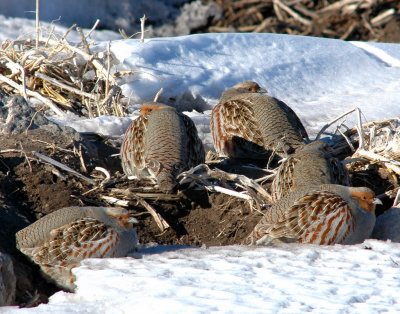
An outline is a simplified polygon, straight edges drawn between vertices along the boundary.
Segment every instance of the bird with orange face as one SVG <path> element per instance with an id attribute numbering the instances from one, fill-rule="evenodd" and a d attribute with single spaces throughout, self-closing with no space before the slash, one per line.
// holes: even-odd
<path id="1" fill-rule="evenodd" d="M 177 186 L 176 178 L 179 173 L 205 162 L 205 153 L 203 145 L 198 135 L 196 127 L 192 120 L 187 116 L 178 112 L 175 108 L 159 103 L 152 102 L 143 104 L 141 108 L 139 117 L 132 121 L 125 134 L 121 147 L 120 156 L 124 173 L 129 177 L 135 177 L 139 179 L 148 179 L 158 184 L 159 189 L 167 193 L 173 191 Z"/>
<path id="2" fill-rule="evenodd" d="M 293 191 L 278 201 L 267 210 L 262 218 L 245 241 L 246 244 L 253 244 L 264 245 L 279 242 L 289 242 L 308 243 L 325 245 L 340 244 L 352 244 L 361 243 L 371 235 L 376 221 L 375 212 L 376 204 L 382 204 L 371 189 L 364 187 L 350 187 L 332 184 L 326 184 L 318 186 L 310 186 Z"/>
<path id="3" fill-rule="evenodd" d="M 303 144 L 305 139 L 308 139 L 307 133 L 303 125 L 298 117 L 292 109 L 283 102 L 266 94 L 268 92 L 259 86 L 256 82 L 250 81 L 245 81 L 234 86 L 223 93 L 218 104 L 212 109 L 211 124 L 211 132 L 215 149 L 220 155 L 235 158 L 266 159 L 274 152 L 283 157 L 294 152 L 297 147 Z"/>

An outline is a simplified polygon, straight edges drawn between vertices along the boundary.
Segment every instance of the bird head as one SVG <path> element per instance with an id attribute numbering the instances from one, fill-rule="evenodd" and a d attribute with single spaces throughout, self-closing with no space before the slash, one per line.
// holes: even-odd
<path id="1" fill-rule="evenodd" d="M 105 211 L 108 216 L 116 223 L 116 225 L 123 229 L 132 229 L 139 224 L 138 220 L 135 218 L 131 216 L 129 211 L 123 208 L 117 207 L 105 207 Z"/>
<path id="2" fill-rule="evenodd" d="M 147 103 L 143 103 L 140 109 L 140 114 L 145 116 L 156 110 L 161 110 L 169 108 L 173 108 L 169 106 L 162 103 L 154 102 L 145 102 Z"/>
<path id="3" fill-rule="evenodd" d="M 351 197 L 355 200 L 356 200 L 359 205 L 359 207 L 366 211 L 370 213 L 374 213 L 375 212 L 375 208 L 377 204 L 382 205 L 382 201 L 379 199 L 375 197 L 375 193 L 370 189 L 365 187 L 358 187 L 354 188 L 351 188 L 351 193 L 350 191 Z"/>
<path id="4" fill-rule="evenodd" d="M 237 92 L 244 93 L 267 93 L 267 90 L 261 87 L 260 86 L 259 84 L 253 81 L 243 81 L 245 82 L 241 82 L 233 86 L 232 89 L 236 90 Z"/>

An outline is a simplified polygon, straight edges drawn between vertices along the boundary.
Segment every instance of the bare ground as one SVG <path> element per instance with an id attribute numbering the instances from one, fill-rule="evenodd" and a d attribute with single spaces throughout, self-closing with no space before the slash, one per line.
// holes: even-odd
<path id="1" fill-rule="evenodd" d="M 40 161 L 32 152 L 39 152 L 58 161 L 87 176 L 100 175 L 94 170 L 94 166 L 101 166 L 108 170 L 113 177 L 119 178 L 121 171 L 118 157 L 108 157 L 119 151 L 97 137 L 89 136 L 82 138 L 59 131 L 57 127 L 50 127 L 50 130 L 40 129 L 30 130 L 22 134 L 2 136 L 0 140 L 1 153 L 0 158 L 0 186 L 2 204 L 9 206 L 11 223 L 0 228 L 7 231 L 0 234 L 0 251 L 4 251 L 13 257 L 17 275 L 17 304 L 32 306 L 46 301 L 47 297 L 59 289 L 45 281 L 40 274 L 39 269 L 15 249 L 15 233 L 19 230 L 45 215 L 65 206 L 108 205 L 99 197 L 113 187 L 125 189 L 136 185 L 123 179 L 105 189 L 99 189 L 83 195 L 94 187 L 67 172 Z M 140 222 L 137 230 L 141 243 L 156 242 L 160 244 L 179 244 L 199 246 L 204 245 L 224 245 L 238 243 L 249 233 L 261 216 L 257 211 L 251 211 L 247 202 L 226 195 L 209 193 L 205 191 L 188 191 L 177 200 L 167 201 L 147 200 L 168 223 L 171 227 L 162 232 L 148 212 L 138 204 L 130 207 L 136 214 Z M 83 169 L 78 151 L 81 150 L 87 173 Z"/>
<path id="2" fill-rule="evenodd" d="M 108 205 L 101 199 L 101 195 L 109 195 L 112 188 L 125 189 L 133 189 L 139 187 L 133 182 L 128 182 L 122 177 L 119 157 L 109 157 L 119 151 L 107 141 L 96 136 L 80 136 L 73 132 L 65 132 L 54 126 L 47 126 L 43 128 L 30 130 L 21 134 L 2 136 L 0 140 L 0 200 L 4 208 L 0 221 L 0 251 L 4 251 L 13 257 L 17 276 L 17 304 L 24 306 L 31 306 L 46 302 L 48 297 L 59 289 L 42 278 L 38 268 L 16 250 L 14 236 L 16 232 L 44 215 L 63 207 L 77 205 Z M 139 204 L 133 200 L 129 207 L 135 214 L 140 222 L 138 229 L 140 243 L 156 242 L 160 244 L 174 244 L 198 246 L 204 245 L 211 246 L 238 244 L 249 234 L 262 215 L 256 210 L 251 210 L 247 201 L 222 194 L 203 191 L 186 190 L 177 200 L 164 200 L 146 199 L 167 222 L 171 227 L 162 232 L 151 215 Z M 352 174 L 353 185 L 371 186 L 377 194 L 396 187 L 396 182 L 389 174 L 372 165 L 355 168 Z M 94 168 L 100 166 L 108 170 L 115 181 L 105 188 L 94 189 L 92 185 L 70 173 L 40 161 L 32 152 L 39 152 L 58 161 L 87 176 L 102 178 Z M 384 208 L 390 207 L 391 201 L 387 198 Z"/>

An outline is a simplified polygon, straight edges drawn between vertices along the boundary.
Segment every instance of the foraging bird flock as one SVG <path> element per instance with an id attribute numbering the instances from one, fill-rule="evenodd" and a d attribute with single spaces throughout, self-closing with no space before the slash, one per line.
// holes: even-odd
<path id="1" fill-rule="evenodd" d="M 283 102 L 270 96 L 256 82 L 246 81 L 235 85 L 223 93 L 218 104 L 212 110 L 210 126 L 215 149 L 219 156 L 236 160 L 250 159 L 266 161 L 275 156 L 282 160 L 271 185 L 272 205 L 264 211 L 263 216 L 242 244 L 257 245 L 284 242 L 308 243 L 324 245 L 361 243 L 371 235 L 375 222 L 375 206 L 382 203 L 368 187 L 351 187 L 346 169 L 339 160 L 333 157 L 329 145 L 322 141 L 310 141 L 303 125 L 294 111 Z M 74 290 L 74 279 L 71 269 L 77 266 L 82 259 L 90 257 L 124 257 L 138 245 L 135 229 L 136 221 L 126 209 L 99 207 L 71 207 L 58 210 L 40 219 L 16 234 L 17 248 L 39 266 L 44 274 L 64 289 Z M 205 162 L 205 152 L 194 123 L 189 117 L 162 103 L 151 102 L 142 104 L 139 117 L 132 121 L 125 134 L 120 151 L 122 169 L 127 177 L 150 181 L 164 193 L 173 193 L 178 189 L 177 175 Z"/>

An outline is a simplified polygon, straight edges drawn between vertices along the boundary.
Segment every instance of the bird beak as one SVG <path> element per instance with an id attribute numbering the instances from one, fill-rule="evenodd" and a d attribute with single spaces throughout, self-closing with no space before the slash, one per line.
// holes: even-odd
<path id="1" fill-rule="evenodd" d="M 268 93 L 267 89 L 263 88 L 260 88 L 260 90 L 259 88 L 257 92 L 260 93 Z"/>
<path id="2" fill-rule="evenodd" d="M 135 226 L 135 225 L 139 225 L 139 221 L 135 218 L 133 217 L 129 217 L 129 218 L 128 222 Z"/>
<path id="3" fill-rule="evenodd" d="M 372 203 L 378 205 L 383 205 L 382 201 L 380 199 L 376 198 L 375 198 Z"/>

